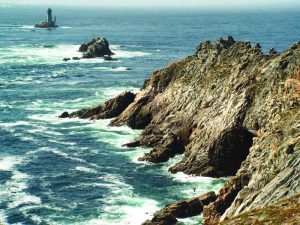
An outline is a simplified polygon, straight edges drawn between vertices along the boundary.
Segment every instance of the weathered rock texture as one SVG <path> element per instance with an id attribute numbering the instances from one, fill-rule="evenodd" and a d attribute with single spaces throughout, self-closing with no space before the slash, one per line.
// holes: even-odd
<path id="1" fill-rule="evenodd" d="M 155 213 L 153 218 L 143 223 L 143 225 L 170 225 L 175 224 L 178 222 L 177 218 L 185 218 L 194 216 L 199 215 L 201 214 L 204 206 L 207 205 L 213 201 L 216 200 L 216 196 L 214 192 L 209 192 L 193 199 L 182 201 L 168 205 L 167 205 L 161 210 Z"/>
<path id="2" fill-rule="evenodd" d="M 251 225 L 255 224 L 260 225 L 276 225 L 274 224 L 280 225 L 284 224 L 285 225 L 298 225 L 300 222 L 300 196 L 299 194 L 289 198 L 279 201 L 264 208 L 260 209 L 255 209 L 232 218 L 228 218 L 221 223 L 221 225 Z"/>
<path id="3" fill-rule="evenodd" d="M 109 44 L 109 43 L 106 38 L 102 37 L 92 39 L 89 43 L 84 43 L 80 45 L 79 51 L 84 53 L 83 56 L 83 58 L 92 58 L 99 57 L 110 56 L 114 54 L 110 49 Z"/>
<path id="4" fill-rule="evenodd" d="M 133 128 L 144 129 L 139 138 L 128 146 L 142 146 L 153 147 L 152 151 L 140 159 L 156 163 L 166 161 L 177 154 L 184 154 L 183 160 L 170 168 L 171 173 L 181 171 L 188 174 L 216 177 L 234 175 L 221 191 L 216 201 L 204 208 L 204 224 L 215 224 L 226 217 L 231 217 L 249 210 L 260 207 L 264 207 L 276 201 L 300 192 L 300 92 L 300 41 L 280 54 L 273 50 L 267 55 L 263 53 L 259 44 L 252 45 L 247 41 L 234 41 L 231 36 L 225 40 L 221 39 L 215 42 L 205 41 L 199 45 L 195 54 L 155 72 L 137 95 L 132 103 L 116 118 L 110 124 L 114 126 L 128 125 Z"/>
<path id="5" fill-rule="evenodd" d="M 66 112 L 62 113 L 59 117 L 60 118 L 71 118 L 78 117 L 84 119 L 88 118 L 91 119 L 108 119 L 116 117 L 120 115 L 128 106 L 130 104 L 134 101 L 135 95 L 134 93 L 130 92 L 125 92 L 112 99 L 108 100 L 103 103 L 91 108 L 86 109 L 82 109 L 78 111 L 70 113 Z"/>

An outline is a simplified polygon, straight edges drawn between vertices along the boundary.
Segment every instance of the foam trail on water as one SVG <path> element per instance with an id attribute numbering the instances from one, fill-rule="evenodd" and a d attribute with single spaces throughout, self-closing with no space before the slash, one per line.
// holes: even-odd
<path id="1" fill-rule="evenodd" d="M 114 68 L 108 67 L 96 67 L 93 69 L 97 70 L 106 71 L 121 72 L 126 71 L 130 71 L 131 69 L 127 67 L 122 67 L 123 66 L 119 67 L 112 67 Z"/>
<path id="2" fill-rule="evenodd" d="M 0 210 L 0 224 L 4 225 L 8 225 L 7 221 L 7 217 L 4 210 Z"/>
<path id="3" fill-rule="evenodd" d="M 5 171 L 12 171 L 15 165 L 17 165 L 21 163 L 22 162 L 22 158 L 17 156 L 6 156 L 0 160 L 0 170 Z"/>
<path id="4" fill-rule="evenodd" d="M 39 197 L 26 193 L 26 189 L 28 188 L 27 184 L 29 177 L 27 174 L 20 172 L 16 170 L 13 170 L 11 179 L 5 182 L 5 184 L 1 187 L 0 192 L 0 200 L 2 201 L 6 201 L 8 204 L 8 208 L 12 209 L 18 207 L 22 205 L 37 205 L 41 204 L 41 200 Z"/>
<path id="5" fill-rule="evenodd" d="M 90 173 L 97 173 L 97 171 L 91 168 L 89 168 L 81 166 L 78 166 L 74 169 L 81 172 Z"/>
<path id="6" fill-rule="evenodd" d="M 111 45 L 111 48 L 114 53 L 115 53 L 115 57 L 118 58 L 125 58 L 142 57 L 151 55 L 151 53 L 139 51 L 130 51 L 122 50 L 121 51 L 120 46 L 116 45 Z"/>

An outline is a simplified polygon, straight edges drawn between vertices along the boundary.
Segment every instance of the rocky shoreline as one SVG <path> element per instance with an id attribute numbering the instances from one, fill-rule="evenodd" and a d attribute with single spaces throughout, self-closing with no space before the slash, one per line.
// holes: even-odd
<path id="1" fill-rule="evenodd" d="M 172 63 L 162 70 L 155 71 L 138 94 L 125 93 L 95 107 L 71 113 L 64 112 L 60 117 L 76 117 L 94 119 L 114 118 L 109 126 L 119 126 L 126 125 L 134 129 L 143 129 L 142 133 L 138 139 L 126 145 L 130 147 L 143 146 L 152 148 L 152 150 L 139 159 L 155 163 L 165 162 L 178 154 L 184 154 L 182 161 L 169 168 L 171 173 L 182 172 L 189 174 L 213 177 L 231 176 L 216 198 L 209 204 L 203 207 L 203 224 L 217 224 L 221 221 L 258 208 L 263 208 L 296 194 L 300 192 L 300 75 L 300 41 L 281 53 L 277 53 L 273 48 L 268 54 L 264 54 L 259 44 L 252 45 L 247 41 L 236 41 L 231 37 L 214 42 L 206 41 L 198 46 L 195 54 L 180 61 Z M 154 221 L 145 224 L 173 224 Z"/>

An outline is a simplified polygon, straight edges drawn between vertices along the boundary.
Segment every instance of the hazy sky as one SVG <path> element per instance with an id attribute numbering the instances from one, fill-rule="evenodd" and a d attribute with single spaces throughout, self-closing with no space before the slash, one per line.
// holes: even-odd
<path id="1" fill-rule="evenodd" d="M 0 0 L 0 3 L 7 4 L 22 4 L 24 5 L 29 4 L 62 5 L 81 5 L 90 6 L 94 5 L 105 6 L 125 6 L 134 7 L 153 6 L 162 7 L 160 6 L 169 7 L 187 7 L 210 8 L 215 8 L 220 9 L 225 8 L 296 8 L 300 8 L 300 0 Z"/>

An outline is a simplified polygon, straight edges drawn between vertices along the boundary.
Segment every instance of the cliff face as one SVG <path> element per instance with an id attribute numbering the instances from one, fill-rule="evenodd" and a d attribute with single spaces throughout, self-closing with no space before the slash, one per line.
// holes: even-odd
<path id="1" fill-rule="evenodd" d="M 180 171 L 191 174 L 216 177 L 234 175 L 221 191 L 216 201 L 205 207 L 203 212 L 205 225 L 217 223 L 223 214 L 223 219 L 257 207 L 263 207 L 283 198 L 300 192 L 300 159 L 299 155 L 300 125 L 300 42 L 280 54 L 271 50 L 269 55 L 264 55 L 258 43 L 253 46 L 248 42 L 234 41 L 231 36 L 226 40 L 221 39 L 213 43 L 207 41 L 200 44 L 195 54 L 185 59 L 171 64 L 164 69 L 155 72 L 136 96 L 133 102 L 116 118 L 111 122 L 111 126 L 127 125 L 133 128 L 144 129 L 139 138 L 128 146 L 142 146 L 153 147 L 152 151 L 140 159 L 156 163 L 165 161 L 177 154 L 184 154 L 183 160 L 170 168 L 171 173 Z M 90 117 L 97 118 L 96 114 Z"/>

